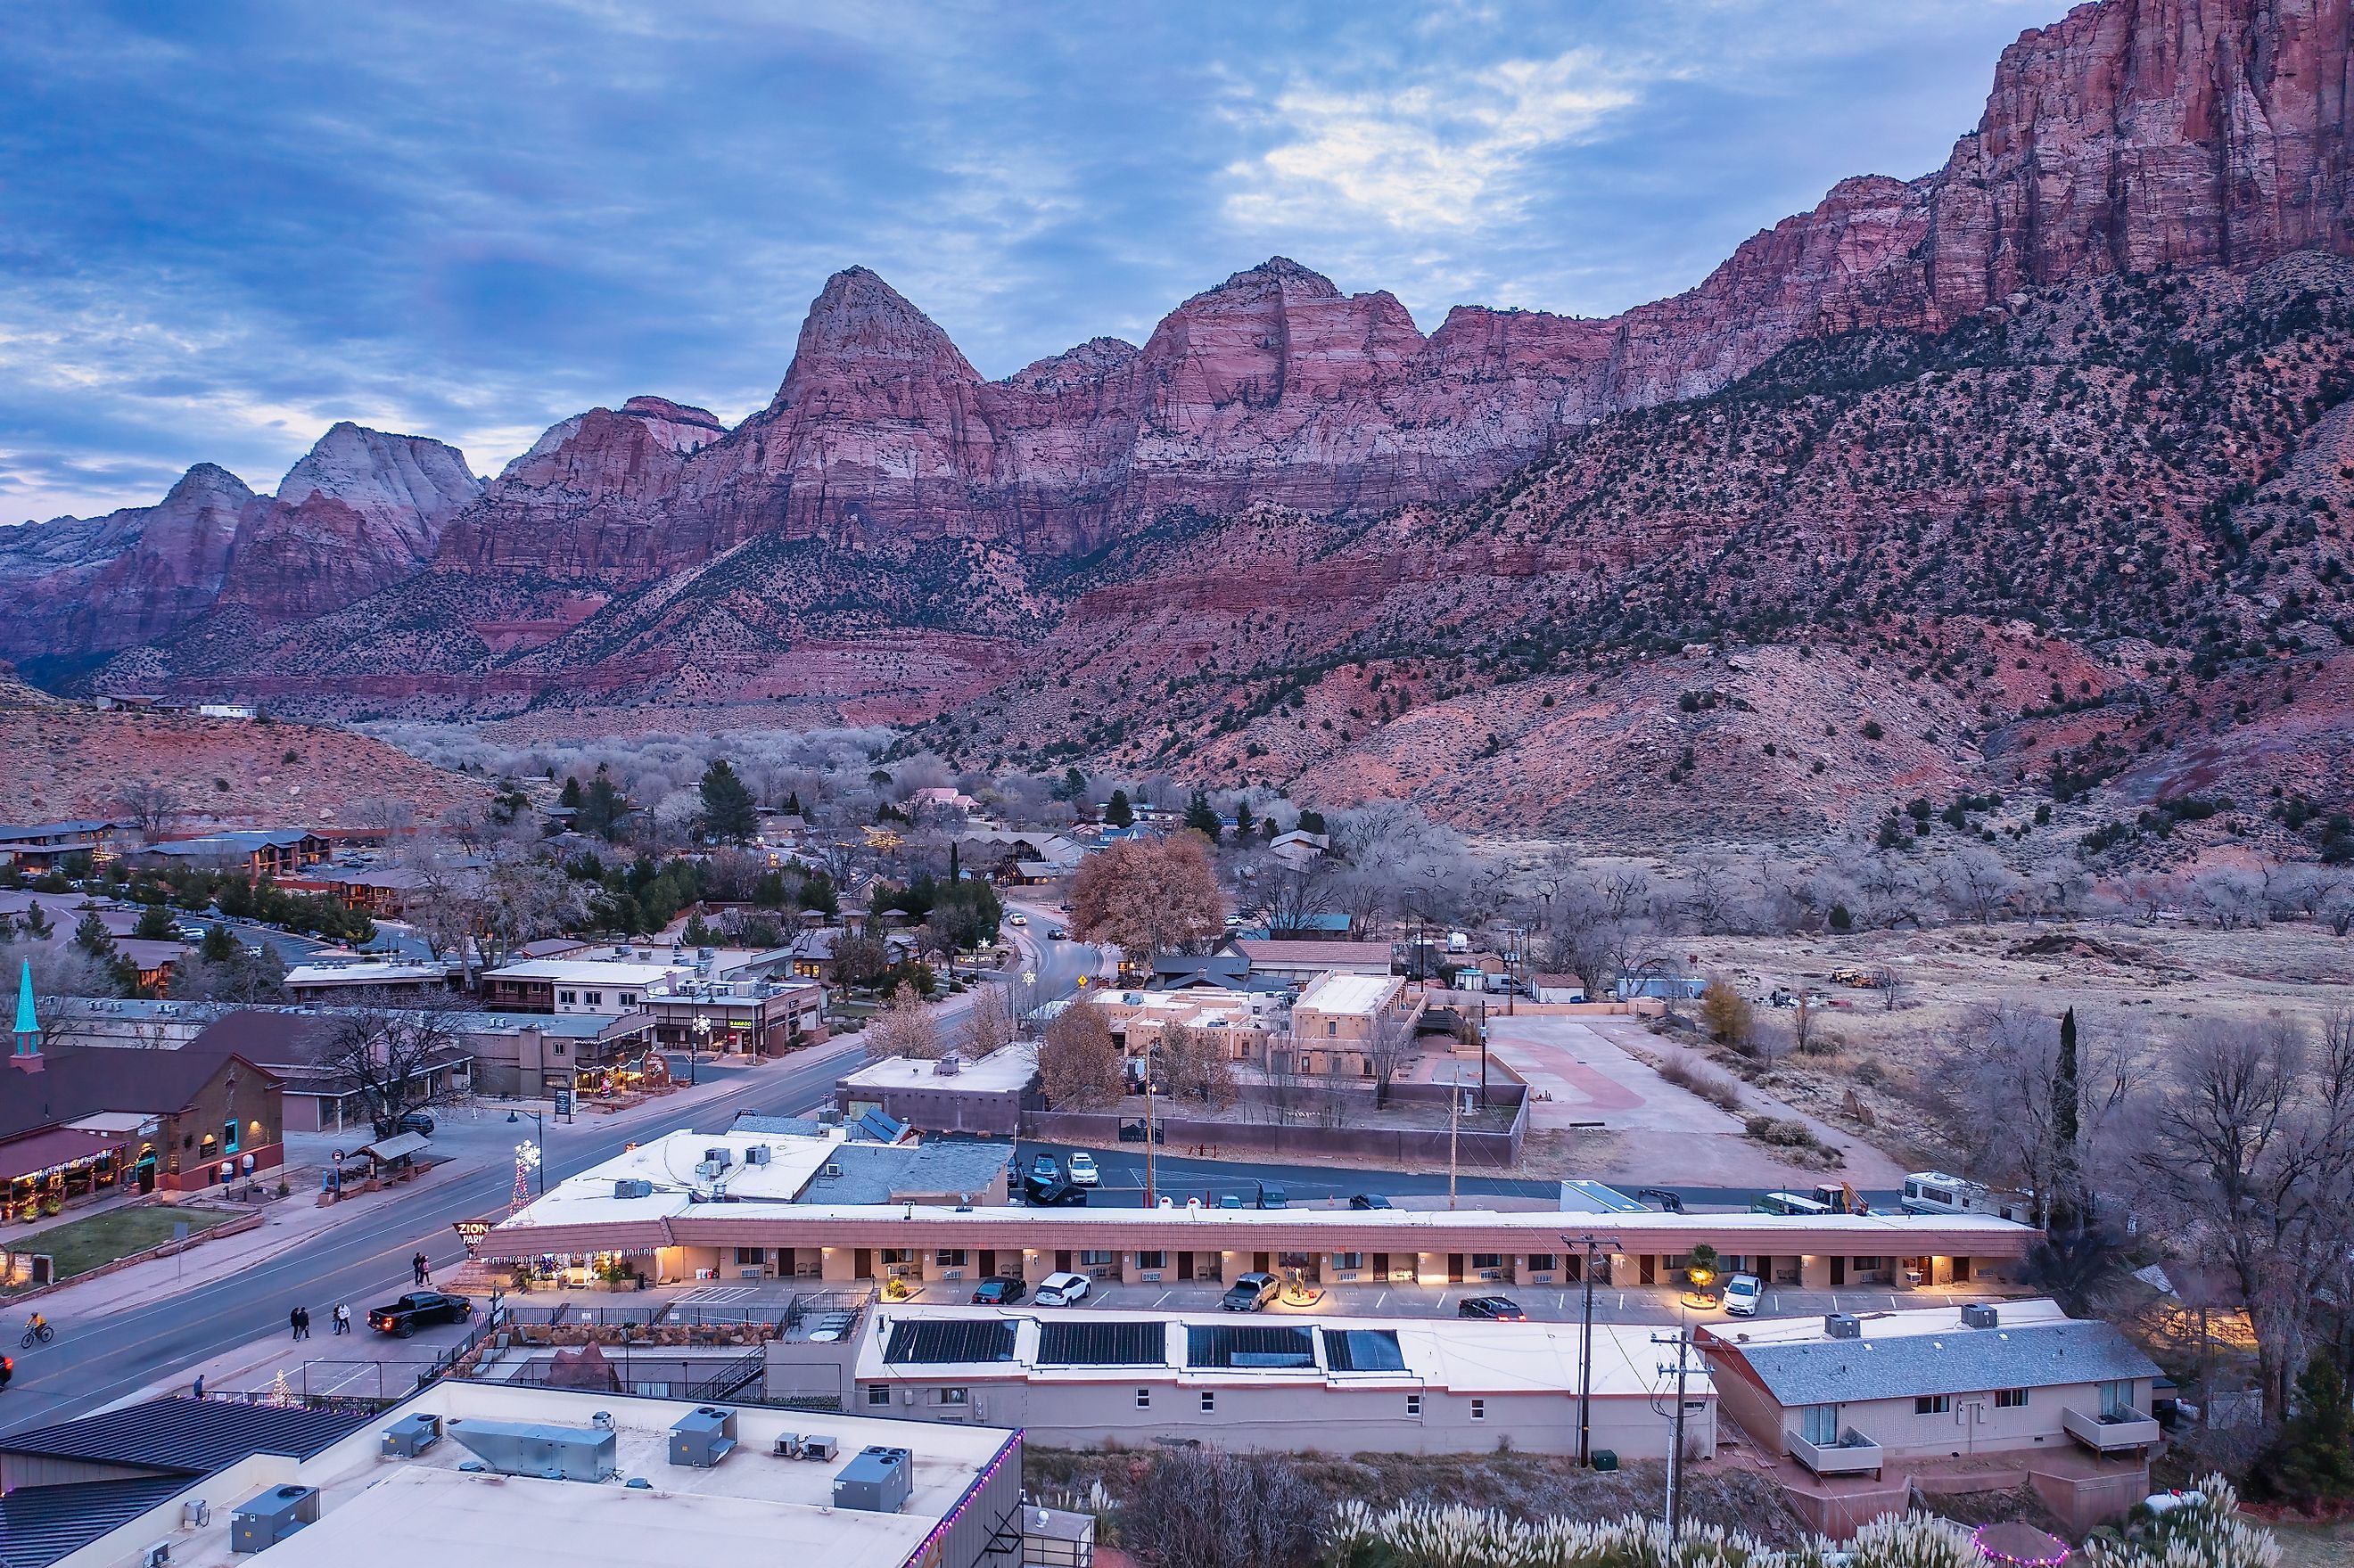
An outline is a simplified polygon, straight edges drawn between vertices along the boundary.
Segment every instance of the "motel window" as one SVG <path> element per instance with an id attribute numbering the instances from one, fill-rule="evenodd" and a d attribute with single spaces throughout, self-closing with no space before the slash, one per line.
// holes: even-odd
<path id="1" fill-rule="evenodd" d="M 576 1003 L 577 998 L 576 992 L 572 991 L 562 991 L 557 993 L 559 1003 L 565 1005 L 572 1005 Z"/>
<path id="2" fill-rule="evenodd" d="M 1423 1412 L 1423 1396 L 1418 1393 L 1411 1393 L 1406 1396 L 1406 1414 L 1411 1417 L 1419 1417 Z"/>
<path id="3" fill-rule="evenodd" d="M 1167 1255 L 1166 1251 L 1140 1251 L 1135 1255 L 1137 1266 L 1141 1269 L 1161 1269 L 1167 1267 Z"/>
<path id="4" fill-rule="evenodd" d="M 740 1266 L 752 1266 L 764 1265 L 766 1261 L 765 1248 L 738 1246 L 735 1250 L 735 1263 Z"/>
<path id="5" fill-rule="evenodd" d="M 1357 1252 L 1332 1254 L 1333 1266 L 1339 1270 L 1358 1270 L 1363 1268 L 1363 1254 Z"/>
<path id="6" fill-rule="evenodd" d="M 1116 1255 L 1108 1250 L 1081 1250 L 1076 1255 L 1077 1263 L 1082 1266 L 1109 1266 L 1116 1262 Z"/>
<path id="7" fill-rule="evenodd" d="M 1470 1401 L 1470 1419 L 1474 1421 L 1483 1421 L 1486 1417 L 1486 1401 L 1481 1398 L 1475 1398 Z"/>
<path id="8" fill-rule="evenodd" d="M 881 1248 L 878 1253 L 880 1262 L 885 1266 L 908 1264 L 916 1261 L 913 1248 Z"/>
<path id="9" fill-rule="evenodd" d="M 634 993 L 625 992 L 619 993 L 618 1000 L 619 1005 L 627 1008 L 634 1008 L 636 1004 L 636 998 Z"/>
<path id="10" fill-rule="evenodd" d="M 1135 1407 L 1140 1409 L 1150 1409 L 1151 1402 L 1151 1390 L 1148 1387 L 1138 1387 L 1135 1392 Z"/>
<path id="11" fill-rule="evenodd" d="M 933 1391 L 933 1403 L 942 1405 L 962 1406 L 969 1404 L 969 1389 L 960 1386 L 939 1387 Z"/>
<path id="12" fill-rule="evenodd" d="M 1858 1270 L 1867 1272 L 1877 1271 L 1886 1266 L 1886 1259 L 1882 1256 L 1859 1256 L 1851 1259 L 1851 1266 Z"/>
<path id="13" fill-rule="evenodd" d="M 876 1383 L 868 1385 L 866 1391 L 866 1402 L 869 1406 L 888 1406 L 892 1401 L 892 1392 L 889 1384 Z"/>
<path id="14" fill-rule="evenodd" d="M 1337 1021 L 1326 1021 L 1326 1032 L 1328 1036 L 1337 1036 Z"/>
<path id="15" fill-rule="evenodd" d="M 1995 1390 L 1994 1402 L 1996 1408 L 1999 1409 L 2026 1407 L 2029 1403 L 2029 1390 L 2022 1388 Z"/>
<path id="16" fill-rule="evenodd" d="M 1200 1409 L 1204 1413 L 1214 1413 L 1216 1396 L 1214 1391 L 1204 1390 L 1200 1395 Z"/>
<path id="17" fill-rule="evenodd" d="M 558 1055 L 567 1054 L 567 1047 L 566 1041 L 558 1040 L 554 1042 L 553 1054 Z"/>
<path id="18" fill-rule="evenodd" d="M 1947 1394 L 1916 1396 L 1914 1402 L 1915 1415 L 1949 1414 L 1952 1409 L 1952 1396 Z"/>
<path id="19" fill-rule="evenodd" d="M 1528 1267 L 1532 1271 L 1553 1271 L 1557 1266 L 1557 1255 L 1544 1254 L 1528 1255 Z"/>
<path id="20" fill-rule="evenodd" d="M 1470 1259 L 1470 1266 L 1476 1269 L 1501 1268 L 1503 1263 L 1502 1255 L 1497 1254 L 1472 1254 Z"/>
<path id="21" fill-rule="evenodd" d="M 936 1266 L 943 1267 L 963 1267 L 966 1264 L 968 1252 L 964 1249 L 941 1248 L 936 1251 Z"/>
<path id="22" fill-rule="evenodd" d="M 594 1006 L 599 1006 L 602 1004 L 603 998 L 601 991 L 590 991 L 583 993 L 586 1005 Z"/>

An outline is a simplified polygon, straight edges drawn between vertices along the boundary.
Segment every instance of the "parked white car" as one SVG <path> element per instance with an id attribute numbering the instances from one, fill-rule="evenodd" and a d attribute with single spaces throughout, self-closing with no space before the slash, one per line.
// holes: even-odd
<path id="1" fill-rule="evenodd" d="M 1747 1274 L 1736 1274 L 1728 1280 L 1724 1288 L 1723 1306 L 1728 1313 L 1736 1316 L 1753 1316 L 1757 1312 L 1762 1298 L 1762 1283 L 1757 1277 Z"/>
<path id="2" fill-rule="evenodd" d="M 1100 1172 L 1091 1154 L 1085 1151 L 1073 1151 L 1066 1159 L 1067 1180 L 1075 1186 L 1094 1187 L 1100 1184 Z"/>
<path id="3" fill-rule="evenodd" d="M 1073 1306 L 1087 1297 L 1092 1288 L 1089 1277 L 1075 1273 L 1054 1273 L 1042 1282 L 1034 1297 L 1035 1304 L 1042 1307 Z"/>

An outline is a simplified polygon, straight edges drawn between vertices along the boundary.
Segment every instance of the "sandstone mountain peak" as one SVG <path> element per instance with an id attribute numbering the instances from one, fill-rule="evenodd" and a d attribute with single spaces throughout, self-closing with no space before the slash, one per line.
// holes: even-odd
<path id="1" fill-rule="evenodd" d="M 164 504 L 239 504 L 254 497 L 254 493 L 242 479 L 222 466 L 204 461 L 189 467 L 166 493 Z"/>
<path id="2" fill-rule="evenodd" d="M 1310 297 L 1338 298 L 1341 292 L 1329 278 L 1288 257 L 1277 255 L 1252 268 L 1233 274 L 1220 286 L 1221 290 L 1261 286 L 1272 283 L 1290 292 Z"/>

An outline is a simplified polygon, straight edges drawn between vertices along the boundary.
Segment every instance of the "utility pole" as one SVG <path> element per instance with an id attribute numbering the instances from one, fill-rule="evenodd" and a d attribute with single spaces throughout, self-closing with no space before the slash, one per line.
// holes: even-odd
<path id="1" fill-rule="evenodd" d="M 1458 1140 L 1461 1096 L 1461 1068 L 1458 1062 L 1454 1066 L 1450 1095 L 1448 1181 L 1448 1206 L 1450 1213 L 1457 1208 Z"/>
<path id="2" fill-rule="evenodd" d="M 1564 1234 L 1561 1239 L 1566 1246 L 1582 1249 L 1583 1303 L 1580 1346 L 1580 1378 L 1577 1461 L 1581 1467 L 1590 1464 L 1590 1418 L 1594 1286 L 1596 1265 L 1602 1255 L 1619 1251 L 1619 1244 L 1614 1239 L 1601 1238 L 1590 1233 L 1574 1239 Z"/>
<path id="3" fill-rule="evenodd" d="M 1670 1557 L 1679 1538 L 1682 1516 L 1681 1485 L 1684 1463 L 1685 1393 L 1689 1351 L 1692 1348 L 1688 1330 L 1681 1324 L 1673 1336 L 1651 1335 L 1653 1344 L 1672 1345 L 1676 1351 L 1674 1366 L 1660 1365 L 1659 1372 L 1674 1373 L 1674 1401 L 1671 1444 L 1667 1478 L 1665 1524 Z"/>
<path id="4" fill-rule="evenodd" d="M 1151 1210 L 1157 1207 L 1154 1163 L 1154 1125 L 1152 1112 L 1153 1084 L 1151 1049 L 1148 1047 L 1144 1058 L 1145 1151 L 1144 1208 Z"/>

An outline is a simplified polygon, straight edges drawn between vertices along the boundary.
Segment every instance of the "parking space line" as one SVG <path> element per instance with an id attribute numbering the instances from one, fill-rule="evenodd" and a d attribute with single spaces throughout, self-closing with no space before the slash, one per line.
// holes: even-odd
<path id="1" fill-rule="evenodd" d="M 1165 1303 L 1175 1292 L 1164 1290 L 1153 1304 L 1156 1308 Z"/>

